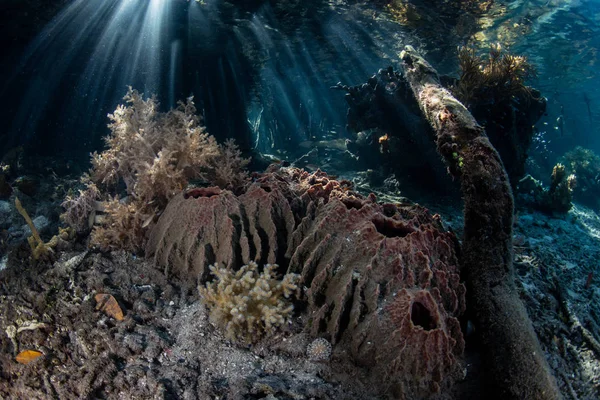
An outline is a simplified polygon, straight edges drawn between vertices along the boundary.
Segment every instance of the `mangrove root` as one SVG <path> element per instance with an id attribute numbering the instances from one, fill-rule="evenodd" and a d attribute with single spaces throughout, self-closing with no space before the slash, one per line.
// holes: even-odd
<path id="1" fill-rule="evenodd" d="M 514 284 L 513 254 L 512 242 L 513 198 L 508 176 L 498 153 L 489 141 L 484 131 L 471 114 L 450 92 L 442 87 L 436 70 L 409 45 L 400 55 L 405 71 L 405 75 L 424 115 L 435 131 L 437 149 L 448 166 L 449 174 L 460 179 L 464 204 L 463 272 L 467 283 L 468 305 L 474 317 L 482 341 L 487 395 L 481 397 L 497 399 L 557 399 L 561 397 L 530 320 Z"/>

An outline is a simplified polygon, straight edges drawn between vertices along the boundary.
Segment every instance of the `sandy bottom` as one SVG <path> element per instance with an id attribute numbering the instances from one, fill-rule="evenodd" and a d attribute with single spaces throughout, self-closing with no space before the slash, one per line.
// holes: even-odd
<path id="1" fill-rule="evenodd" d="M 250 348 L 241 347 L 228 341 L 209 323 L 204 306 L 200 303 L 195 282 L 173 282 L 148 262 L 123 252 L 104 254 L 87 251 L 84 246 L 75 244 L 52 264 L 32 266 L 16 256 L 0 274 L 0 399 L 80 399 L 84 398 L 141 399 L 374 399 L 376 390 L 360 383 L 364 371 L 335 350 L 331 360 L 315 362 L 306 357 L 306 349 L 311 340 L 302 331 L 305 315 L 297 315 L 287 330 Z M 520 212 L 515 229 L 515 264 L 520 291 L 564 396 L 568 399 L 600 399 L 600 301 L 600 218 L 587 208 L 575 207 L 565 218 L 552 218 L 536 213 Z M 476 331 L 467 336 L 467 378 L 453 393 L 439 394 L 445 398 L 465 398 L 479 387 Z M 95 296 L 98 292 L 114 295 L 125 315 L 124 321 L 117 321 L 96 307 Z M 462 221 L 459 209 L 446 208 L 441 211 L 449 226 L 460 233 Z M 26 365 L 15 361 L 16 354 L 24 350 L 37 350 L 44 355 Z"/>

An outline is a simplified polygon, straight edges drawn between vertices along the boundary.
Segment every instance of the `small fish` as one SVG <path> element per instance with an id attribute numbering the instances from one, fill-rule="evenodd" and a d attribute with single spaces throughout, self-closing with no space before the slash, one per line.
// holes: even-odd
<path id="1" fill-rule="evenodd" d="M 562 104 L 561 106 L 561 111 L 559 116 L 556 121 L 556 124 L 555 129 L 560 130 L 560 134 L 562 138 L 564 135 L 564 118 L 563 114 L 564 110 L 564 106 Z"/>
<path id="2" fill-rule="evenodd" d="M 274 155 L 266 153 L 262 153 L 264 154 L 261 154 L 264 159 L 269 161 L 271 163 L 277 164 L 281 164 L 282 162 L 282 160 L 278 157 Z"/>
<path id="3" fill-rule="evenodd" d="M 560 130 L 560 135 L 561 137 L 564 136 L 564 120 L 562 115 L 561 115 L 557 118 L 556 122 L 556 126 L 555 129 Z"/>
<path id="4" fill-rule="evenodd" d="M 386 132 L 383 136 L 379 137 L 378 142 L 380 146 L 380 153 L 382 154 L 386 154 L 390 153 L 390 146 L 389 137 L 387 133 Z"/>

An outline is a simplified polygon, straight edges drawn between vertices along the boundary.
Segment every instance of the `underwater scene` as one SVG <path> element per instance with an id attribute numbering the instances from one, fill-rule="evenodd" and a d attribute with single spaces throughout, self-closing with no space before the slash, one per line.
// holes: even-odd
<path id="1" fill-rule="evenodd" d="M 600 2 L 596 0 L 242 0 L 1 0 L 0 11 L 0 399 L 113 399 L 310 400 L 414 399 L 600 399 Z"/>

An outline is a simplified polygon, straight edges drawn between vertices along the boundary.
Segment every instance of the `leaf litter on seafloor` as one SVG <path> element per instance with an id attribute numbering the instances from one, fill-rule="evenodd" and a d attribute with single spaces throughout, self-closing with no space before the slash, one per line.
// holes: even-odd
<path id="1" fill-rule="evenodd" d="M 24 350 L 19 353 L 15 358 L 18 363 L 26 365 L 44 355 L 40 352 L 35 350 Z"/>
<path id="2" fill-rule="evenodd" d="M 97 303 L 96 309 L 102 311 L 108 315 L 108 316 L 112 317 L 118 321 L 122 321 L 124 318 L 123 312 L 115 298 L 112 295 L 100 293 L 95 296 L 95 299 Z"/>

